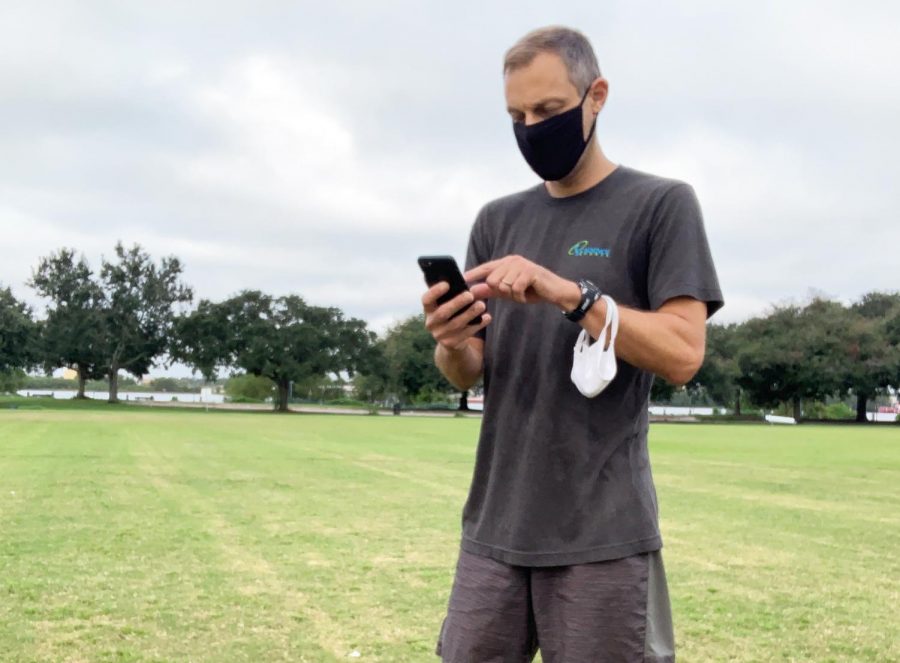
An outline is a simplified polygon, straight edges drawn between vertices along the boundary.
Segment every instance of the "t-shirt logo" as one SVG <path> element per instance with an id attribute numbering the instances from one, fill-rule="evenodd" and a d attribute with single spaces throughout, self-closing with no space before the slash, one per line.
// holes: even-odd
<path id="1" fill-rule="evenodd" d="M 572 245 L 568 251 L 568 255 L 573 256 L 587 256 L 610 257 L 610 249 L 606 248 L 590 247 L 588 240 L 582 240 Z"/>

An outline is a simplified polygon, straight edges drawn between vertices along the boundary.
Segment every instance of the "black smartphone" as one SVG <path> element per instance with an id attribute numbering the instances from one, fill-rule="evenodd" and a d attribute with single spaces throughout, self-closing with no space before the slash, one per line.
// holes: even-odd
<path id="1" fill-rule="evenodd" d="M 469 289 L 455 260 L 452 256 L 422 256 L 418 258 L 418 263 L 425 277 L 425 281 L 429 287 L 433 286 L 442 281 L 447 281 L 451 288 L 437 300 L 438 305 L 443 304 Z M 478 315 L 468 323 L 475 326 L 482 323 L 482 316 Z M 468 308 L 468 306 L 455 313 L 452 317 L 459 315 Z"/>

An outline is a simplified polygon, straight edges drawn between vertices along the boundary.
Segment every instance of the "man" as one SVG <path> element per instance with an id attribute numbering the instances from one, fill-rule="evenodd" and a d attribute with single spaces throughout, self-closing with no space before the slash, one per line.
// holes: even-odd
<path id="1" fill-rule="evenodd" d="M 441 282 L 422 295 L 427 327 L 437 341 L 434 361 L 451 383 L 465 391 L 483 376 L 485 392 L 484 414 L 470 494 L 463 510 L 461 551 L 449 604 L 435 651 L 445 662 L 480 663 L 531 661 L 539 646 L 544 663 L 674 661 L 673 635 L 647 444 L 649 391 L 654 374 L 680 386 L 690 380 L 703 362 L 706 320 L 723 302 L 694 191 L 684 183 L 651 176 L 609 161 L 595 139 L 596 120 L 609 91 L 587 38 L 572 29 L 552 27 L 530 32 L 507 52 L 504 64 L 505 96 L 517 144 L 542 184 L 490 203 L 481 210 L 471 231 L 465 275 L 472 289 L 439 307 L 436 301 L 449 287 Z M 575 340 L 583 327 L 596 340 L 608 312 L 600 290 L 618 304 L 620 323 L 615 349 L 619 373 L 596 398 L 583 397 L 570 378 Z M 479 325 L 466 324 L 480 314 L 484 318 Z"/>

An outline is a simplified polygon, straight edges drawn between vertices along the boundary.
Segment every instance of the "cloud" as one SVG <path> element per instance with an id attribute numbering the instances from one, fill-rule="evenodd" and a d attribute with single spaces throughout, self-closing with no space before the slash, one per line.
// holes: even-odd
<path id="1" fill-rule="evenodd" d="M 38 257 L 66 244 L 83 251 L 95 266 L 118 240 L 143 243 L 154 255 L 177 254 L 198 297 L 221 298 L 245 288 L 299 293 L 313 303 L 336 305 L 380 328 L 417 311 L 422 282 L 414 258 L 422 253 L 451 253 L 461 260 L 474 214 L 488 200 L 535 183 L 517 152 L 503 104 L 500 66 L 503 50 L 528 29 L 547 23 L 571 23 L 589 34 L 611 86 L 611 96 L 597 127 L 605 151 L 616 162 L 690 182 L 698 192 L 727 303 L 717 319 L 738 320 L 816 288 L 848 300 L 869 290 L 894 288 L 899 230 L 894 223 L 900 167 L 889 147 L 900 140 L 899 47 L 892 31 L 900 16 L 896 3 L 766 2 L 743 5 L 696 0 L 668 5 L 647 2 L 571 3 L 561 8 L 522 2 L 514 13 L 486 3 L 211 3 L 122 5 L 85 2 L 11 5 L 0 22 L 0 221 L 0 280 L 37 304 L 24 283 Z"/>
<path id="2" fill-rule="evenodd" d="M 764 310 L 765 304 L 806 293 L 810 289 L 821 289 L 848 301 L 871 289 L 896 289 L 895 258 L 889 246 L 900 240 L 896 229 L 884 223 L 895 198 L 892 190 L 875 190 L 862 195 L 848 195 L 848 188 L 835 185 L 835 179 L 828 174 L 829 165 L 814 160 L 793 145 L 748 138 L 699 128 L 687 131 L 645 153 L 639 146 L 630 150 L 645 169 L 656 172 L 677 172 L 694 186 L 701 201 L 720 280 L 728 302 L 721 319 L 740 320 Z M 872 236 L 865 228 L 877 229 L 880 245 L 873 247 Z M 865 191 L 865 182 L 860 182 L 856 191 Z M 844 179 L 849 182 L 854 176 L 849 172 Z"/>

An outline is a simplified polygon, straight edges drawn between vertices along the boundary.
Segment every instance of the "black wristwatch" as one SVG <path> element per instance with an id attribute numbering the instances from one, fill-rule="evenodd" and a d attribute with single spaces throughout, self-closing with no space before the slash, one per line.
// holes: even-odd
<path id="1" fill-rule="evenodd" d="M 581 301 L 575 309 L 569 312 L 562 311 L 562 314 L 569 320 L 573 322 L 578 322 L 583 319 L 592 306 L 601 298 L 602 292 L 597 286 L 587 279 L 581 279 L 577 282 L 581 292 Z"/>

